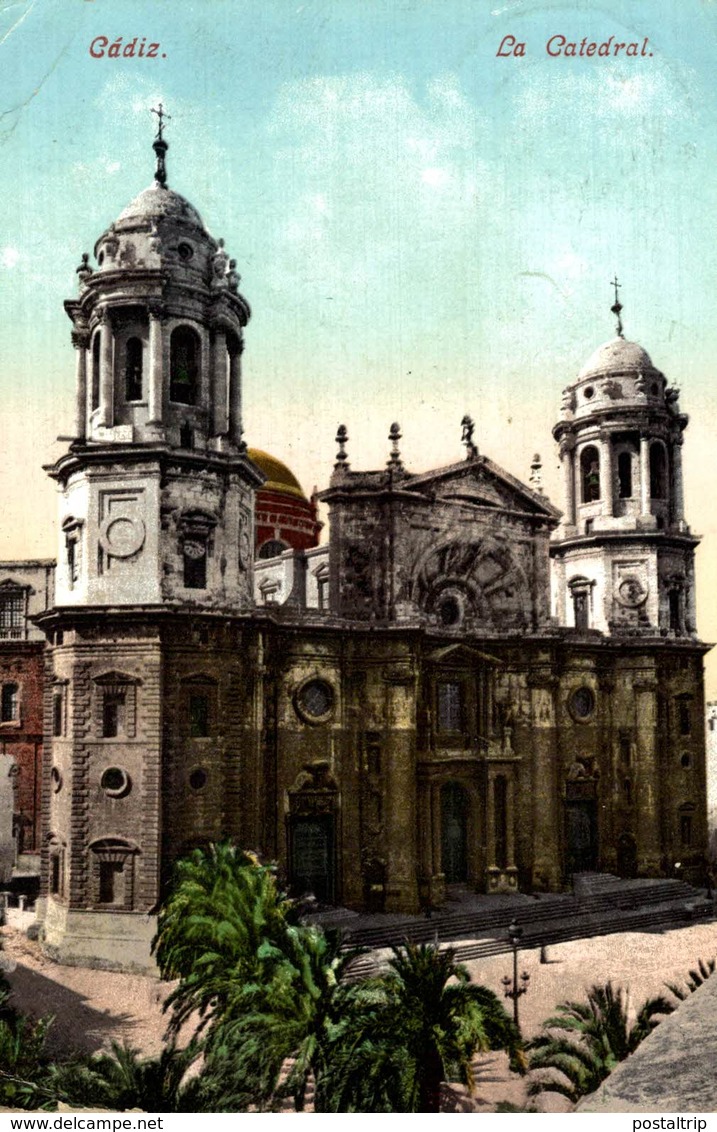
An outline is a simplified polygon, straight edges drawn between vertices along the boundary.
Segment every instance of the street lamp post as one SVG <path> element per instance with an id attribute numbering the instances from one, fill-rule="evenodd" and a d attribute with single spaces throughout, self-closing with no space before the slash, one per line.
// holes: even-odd
<path id="1" fill-rule="evenodd" d="M 523 930 L 513 922 L 508 927 L 508 939 L 511 945 L 513 953 L 513 979 L 506 975 L 502 980 L 505 997 L 512 999 L 513 1003 L 513 1013 L 515 1025 L 519 1027 L 518 998 L 527 992 L 530 975 L 524 970 L 520 977 L 520 986 L 518 976 L 518 956 L 519 944 L 523 934 Z"/>

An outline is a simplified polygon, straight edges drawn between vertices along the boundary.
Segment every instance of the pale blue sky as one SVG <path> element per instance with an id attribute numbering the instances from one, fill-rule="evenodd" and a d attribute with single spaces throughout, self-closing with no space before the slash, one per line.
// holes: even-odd
<path id="1" fill-rule="evenodd" d="M 543 454 L 546 483 L 556 504 L 561 500 L 551 429 L 564 387 L 597 344 L 613 335 L 609 281 L 616 270 L 622 281 L 625 327 L 681 390 L 684 407 L 692 416 L 685 452 L 689 517 L 708 538 L 700 556 L 700 627 L 704 637 L 717 638 L 716 511 L 712 504 L 717 273 L 717 4 L 693 0 L 581 3 L 463 0 L 204 0 L 4 0 L 0 5 L 0 150 L 5 183 L 0 224 L 0 381 L 6 460 L 1 470 L 5 517 L 0 532 L 0 557 L 54 553 L 54 497 L 39 467 L 58 451 L 52 439 L 70 428 L 74 361 L 62 300 L 73 295 L 79 257 L 153 175 L 151 106 L 161 99 L 170 111 L 169 184 L 193 201 L 213 235 L 225 237 L 253 310 L 244 358 L 247 440 L 288 460 L 307 489 L 326 482 L 334 458 L 336 424 L 347 423 L 353 466 L 378 466 L 386 460 L 390 421 L 401 421 L 405 462 L 416 470 L 461 457 L 459 419 L 471 411 L 481 449 L 525 479 L 533 451 Z M 548 58 L 544 43 L 554 33 L 577 39 L 648 41 L 653 57 L 617 60 Z M 166 59 L 92 59 L 88 47 L 97 35 L 158 41 Z M 506 33 L 527 44 L 525 58 L 495 58 Z"/>

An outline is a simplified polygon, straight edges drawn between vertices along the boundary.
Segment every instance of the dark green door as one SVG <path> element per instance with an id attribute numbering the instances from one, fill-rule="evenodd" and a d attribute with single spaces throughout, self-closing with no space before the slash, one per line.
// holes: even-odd
<path id="1" fill-rule="evenodd" d="M 597 865 L 598 854 L 597 835 L 597 805 L 594 799 L 569 800 L 566 804 L 566 828 L 567 874 L 595 871 Z"/>
<path id="2" fill-rule="evenodd" d="M 468 878 L 467 829 L 468 821 L 468 796 L 466 790 L 456 782 L 450 782 L 443 785 L 441 790 L 442 869 L 447 884 L 465 883 Z"/>
<path id="3" fill-rule="evenodd" d="M 293 891 L 298 894 L 312 892 L 320 902 L 331 903 L 334 899 L 335 888 L 334 861 L 334 819 L 330 814 L 317 817 L 294 818 L 291 827 L 291 882 Z"/>

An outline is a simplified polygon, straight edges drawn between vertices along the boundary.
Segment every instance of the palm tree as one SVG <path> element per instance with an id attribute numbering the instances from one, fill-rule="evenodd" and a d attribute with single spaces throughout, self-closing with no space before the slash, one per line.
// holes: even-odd
<path id="1" fill-rule="evenodd" d="M 227 1002 L 223 1018 L 215 1027 L 207 1042 L 206 1069 L 214 1084 L 221 1083 L 223 1111 L 232 1097 L 237 1098 L 237 1080 L 249 1082 L 252 1101 L 261 1111 L 278 1107 L 284 1098 L 292 1097 L 296 1111 L 303 1111 L 311 1078 L 316 1084 L 315 1111 L 322 1111 L 322 1080 L 331 1058 L 334 1039 L 341 1022 L 350 1013 L 352 990 L 341 982 L 357 951 L 342 951 L 339 933 L 322 931 L 318 926 L 288 926 L 283 943 L 284 955 L 269 974 L 265 968 L 261 973 L 262 977 L 244 985 L 236 985 Z"/>
<path id="2" fill-rule="evenodd" d="M 519 1032 L 493 991 L 471 983 L 467 968 L 456 963 L 453 950 L 409 943 L 394 949 L 387 973 L 356 988 L 350 1011 L 335 1037 L 324 1085 L 326 1110 L 337 1112 L 367 1111 L 440 1112 L 440 1087 L 443 1080 L 459 1081 L 473 1090 L 472 1058 L 477 1051 L 500 1048 L 509 1050 L 512 1068 L 523 1071 L 522 1046 Z"/>
<path id="3" fill-rule="evenodd" d="M 197 849 L 177 863 L 171 892 L 160 910 L 153 948 L 162 977 L 181 981 L 165 1002 L 165 1009 L 172 1009 L 169 1032 L 175 1035 L 195 1011 L 200 1015 L 199 1031 L 212 1025 L 226 1014 L 228 1001 L 237 987 L 256 978 L 260 968 L 270 969 L 282 956 L 288 926 L 297 916 L 292 904 L 278 888 L 274 871 L 229 843 L 224 842 L 204 849 Z"/>
<path id="4" fill-rule="evenodd" d="M 173 1042 L 169 1042 L 158 1057 L 142 1057 L 137 1050 L 112 1041 L 111 1052 L 50 1067 L 49 1082 L 59 1099 L 75 1104 L 98 1106 L 117 1111 L 125 1111 L 138 1108 L 150 1112 L 179 1112 L 212 1111 L 202 1105 L 205 1083 L 202 1075 L 186 1076 L 200 1055 L 200 1046 L 194 1042 L 179 1050 Z"/>
<path id="5" fill-rule="evenodd" d="M 672 1012 L 675 1007 L 662 995 L 646 1000 L 638 1011 L 634 1024 L 629 1025 L 627 993 L 610 982 L 604 985 L 595 985 L 590 989 L 584 1002 L 564 1002 L 558 1006 L 556 1014 L 543 1023 L 544 1032 L 529 1043 L 531 1070 L 552 1070 L 560 1075 L 534 1079 L 529 1086 L 530 1096 L 546 1091 L 559 1093 L 575 1103 L 581 1097 L 594 1091 L 619 1063 L 630 1055 L 659 1022 L 661 1016 Z"/>
<path id="6" fill-rule="evenodd" d="M 678 1000 L 683 1001 L 709 978 L 715 971 L 717 960 L 713 958 L 707 961 L 700 958 L 696 969 L 693 969 L 688 972 L 688 977 L 685 988 L 673 983 L 664 984 Z"/>

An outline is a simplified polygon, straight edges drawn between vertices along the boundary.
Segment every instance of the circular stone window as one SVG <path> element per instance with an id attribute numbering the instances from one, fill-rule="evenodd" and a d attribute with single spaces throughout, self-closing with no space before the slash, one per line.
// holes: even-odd
<path id="1" fill-rule="evenodd" d="M 200 791 L 206 786 L 208 779 L 208 773 L 202 768 L 196 768 L 189 774 L 189 784 L 192 790 L 196 791 Z"/>
<path id="2" fill-rule="evenodd" d="M 574 718 L 580 721 L 588 720 L 592 715 L 595 707 L 595 699 L 594 694 L 589 687 L 584 686 L 574 691 L 570 697 L 569 702 L 569 708 Z"/>
<path id="3" fill-rule="evenodd" d="M 129 775 L 123 770 L 117 767 L 110 767 L 105 770 L 101 779 L 101 787 L 109 797 L 121 797 L 129 793 L 131 786 Z"/>
<path id="4" fill-rule="evenodd" d="M 50 774 L 51 781 L 53 792 L 58 793 L 62 789 L 63 781 L 60 771 L 55 767 L 53 767 Z"/>
<path id="5" fill-rule="evenodd" d="M 593 386 L 589 386 L 585 388 L 584 393 L 585 398 L 589 400 L 594 396 L 595 390 Z"/>
<path id="6" fill-rule="evenodd" d="M 192 259 L 194 252 L 193 248 L 188 243 L 181 243 L 177 248 L 180 259 L 186 262 Z"/>
<path id="7" fill-rule="evenodd" d="M 334 702 L 334 694 L 332 688 L 326 681 L 318 679 L 311 679 L 301 686 L 296 694 L 295 702 L 297 710 L 301 716 L 309 722 L 319 722 L 328 718 L 333 708 Z"/>

